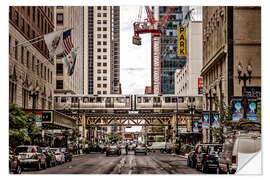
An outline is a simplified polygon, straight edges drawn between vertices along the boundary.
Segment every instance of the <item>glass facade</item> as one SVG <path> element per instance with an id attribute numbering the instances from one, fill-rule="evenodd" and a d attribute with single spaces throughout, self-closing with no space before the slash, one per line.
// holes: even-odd
<path id="1" fill-rule="evenodd" d="M 168 19 L 166 24 L 163 29 L 163 32 L 161 36 L 161 93 L 164 94 L 174 94 L 174 74 L 177 68 L 178 69 L 182 69 L 186 62 L 186 57 L 178 57 L 177 54 L 177 38 L 178 34 L 177 30 L 178 26 L 181 26 L 181 24 L 186 13 L 188 9 L 188 5 L 187 7 L 179 7 L 179 6 L 174 9 L 174 11 Z M 165 14 L 167 7 L 165 6 L 163 7 L 159 7 L 159 18 L 162 18 Z"/>

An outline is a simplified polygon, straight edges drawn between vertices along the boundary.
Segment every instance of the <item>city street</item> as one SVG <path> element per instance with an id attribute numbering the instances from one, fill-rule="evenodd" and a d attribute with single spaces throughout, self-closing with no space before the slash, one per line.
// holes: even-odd
<path id="1" fill-rule="evenodd" d="M 47 169 L 39 171 L 35 171 L 30 169 L 23 171 L 23 174 L 201 174 L 201 172 L 191 168 L 187 167 L 186 163 L 186 159 L 181 157 L 168 154 L 153 153 L 146 155 L 134 155 L 133 151 L 126 156 L 123 151 L 121 156 L 112 156 L 106 157 L 106 155 L 101 153 L 96 153 L 92 154 L 82 155 L 78 157 L 74 157 L 72 162 L 68 162 L 62 165 Z"/>

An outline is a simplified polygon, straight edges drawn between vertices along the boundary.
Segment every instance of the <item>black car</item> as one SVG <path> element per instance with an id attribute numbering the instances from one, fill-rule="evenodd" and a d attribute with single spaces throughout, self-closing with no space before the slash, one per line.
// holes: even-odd
<path id="1" fill-rule="evenodd" d="M 200 144 L 198 144 L 189 152 L 187 160 L 187 165 L 190 167 L 195 168 L 197 163 L 197 157 Z"/>
<path id="2" fill-rule="evenodd" d="M 68 148 L 61 148 L 61 152 L 64 153 L 65 158 L 65 162 L 70 161 L 72 161 L 72 153 L 70 149 Z"/>
<path id="3" fill-rule="evenodd" d="M 217 144 L 203 144 L 199 150 L 198 156 L 197 157 L 197 161 L 196 168 L 204 173 L 206 173 L 210 171 L 217 171 L 218 167 L 218 152 L 222 146 L 223 145 Z"/>
<path id="4" fill-rule="evenodd" d="M 56 157 L 55 155 L 49 147 L 41 147 L 41 149 L 43 153 L 46 157 L 46 161 L 49 168 L 50 167 L 56 166 L 57 162 L 56 161 Z"/>
<path id="5" fill-rule="evenodd" d="M 116 145 L 113 145 L 109 146 L 106 150 L 106 156 L 113 155 L 119 155 L 120 157 L 121 153 L 121 148 Z"/>

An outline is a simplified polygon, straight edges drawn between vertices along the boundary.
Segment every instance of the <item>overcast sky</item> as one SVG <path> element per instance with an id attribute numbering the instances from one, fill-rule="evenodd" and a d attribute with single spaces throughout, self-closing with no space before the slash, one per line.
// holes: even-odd
<path id="1" fill-rule="evenodd" d="M 151 86 L 151 34 L 139 35 L 142 39 L 142 44 L 143 45 L 139 46 L 132 44 L 132 38 L 134 34 L 133 28 L 133 24 L 138 18 L 139 10 L 139 6 L 120 6 L 120 70 L 120 80 L 122 88 L 122 94 L 144 94 L 145 86 Z M 146 18 L 144 9 L 142 9 L 143 14 L 142 15 L 142 20 Z"/>

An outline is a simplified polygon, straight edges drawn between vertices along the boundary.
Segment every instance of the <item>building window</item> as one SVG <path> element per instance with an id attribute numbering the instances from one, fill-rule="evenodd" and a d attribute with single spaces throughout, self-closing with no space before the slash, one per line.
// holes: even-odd
<path id="1" fill-rule="evenodd" d="M 107 80 L 107 76 L 105 76 L 104 75 L 103 80 Z"/>
<path id="2" fill-rule="evenodd" d="M 103 38 L 107 38 L 107 34 L 103 34 Z"/>
<path id="3" fill-rule="evenodd" d="M 103 31 L 107 31 L 107 28 L 105 27 L 103 27 Z"/>
<path id="4" fill-rule="evenodd" d="M 101 48 L 99 48 L 98 47 L 97 52 L 101 52 Z"/>
<path id="5" fill-rule="evenodd" d="M 100 88 L 101 88 L 101 84 L 97 84 L 97 87 Z"/>
<path id="6" fill-rule="evenodd" d="M 10 95 L 10 99 L 9 97 L 11 103 L 14 104 L 16 103 L 16 95 L 17 87 L 16 83 L 12 82 L 11 81 L 9 85 L 10 89 L 9 91 Z"/>
<path id="7" fill-rule="evenodd" d="M 31 38 L 30 37 L 30 25 L 28 23 L 27 28 L 27 37 Z"/>
<path id="8" fill-rule="evenodd" d="M 107 65 L 107 63 L 103 63 L 103 66 L 106 67 Z"/>
<path id="9" fill-rule="evenodd" d="M 99 6 L 98 5 L 97 10 L 101 10 L 101 6 Z"/>
<path id="10" fill-rule="evenodd" d="M 27 7 L 27 15 L 30 16 L 30 7 Z"/>
<path id="11" fill-rule="evenodd" d="M 103 10 L 107 10 L 107 7 L 105 6 L 103 6 Z"/>
<path id="12" fill-rule="evenodd" d="M 101 31 L 101 27 L 99 27 L 98 26 L 97 31 Z"/>
<path id="13" fill-rule="evenodd" d="M 97 80 L 100 81 L 101 79 L 101 77 L 97 77 Z"/>
<path id="14" fill-rule="evenodd" d="M 98 65 L 100 68 L 101 64 L 102 63 L 97 63 L 97 67 Z"/>
<path id="15" fill-rule="evenodd" d="M 101 41 L 99 41 L 98 40 L 97 45 L 101 45 Z"/>
<path id="16" fill-rule="evenodd" d="M 63 6 L 57 6 L 57 9 L 63 9 L 65 7 Z"/>
<path id="17" fill-rule="evenodd" d="M 24 64 L 24 47 L 22 45 L 21 50 L 21 63 Z"/>
<path id="18" fill-rule="evenodd" d="M 101 94 L 101 91 L 97 91 L 97 94 Z"/>
<path id="19" fill-rule="evenodd" d="M 107 84 L 103 84 L 103 88 L 107 88 Z"/>
<path id="20" fill-rule="evenodd" d="M 57 80 L 56 83 L 56 89 L 63 89 L 63 80 Z"/>
<path id="21" fill-rule="evenodd" d="M 105 48 L 104 47 L 103 52 L 107 52 L 107 49 Z"/>
<path id="22" fill-rule="evenodd" d="M 97 71 L 98 74 L 101 74 L 101 70 L 99 68 Z"/>
<path id="23" fill-rule="evenodd" d="M 101 20 L 97 20 L 97 24 L 101 24 Z"/>
<path id="24" fill-rule="evenodd" d="M 46 81 L 47 70 L 46 66 L 44 66 L 44 78 Z"/>
<path id="25" fill-rule="evenodd" d="M 15 40 L 15 58 L 17 61 L 18 57 L 18 41 Z"/>
<path id="26" fill-rule="evenodd" d="M 51 80 L 50 83 L 52 83 L 52 75 L 53 77 L 52 72 L 49 73 L 51 73 L 50 78 L 51 76 Z"/>
<path id="27" fill-rule="evenodd" d="M 103 94 L 107 94 L 107 91 L 103 91 Z"/>
<path id="28" fill-rule="evenodd" d="M 25 31 L 25 25 L 23 17 L 21 20 L 22 25 L 21 27 L 23 34 Z"/>
<path id="29" fill-rule="evenodd" d="M 103 41 L 103 45 L 107 45 L 107 42 L 105 41 Z"/>
<path id="30" fill-rule="evenodd" d="M 107 72 L 107 70 L 103 70 L 103 73 L 106 74 Z"/>
<path id="31" fill-rule="evenodd" d="M 97 56 L 97 59 L 101 59 L 101 56 Z"/>
<path id="32" fill-rule="evenodd" d="M 103 24 L 107 24 L 107 20 L 103 20 Z"/>
<path id="33" fill-rule="evenodd" d="M 103 55 L 103 59 L 107 59 L 107 55 Z"/>
<path id="34" fill-rule="evenodd" d="M 9 34 L 9 54 L 11 54 L 11 36 Z"/>
<path id="35" fill-rule="evenodd" d="M 63 64 L 61 63 L 57 63 L 56 70 L 56 74 L 59 75 L 63 75 Z"/>
<path id="36" fill-rule="evenodd" d="M 37 72 L 37 75 L 39 75 L 39 60 L 37 60 L 37 64 L 36 68 Z"/>
<path id="37" fill-rule="evenodd" d="M 107 13 L 103 13 L 103 17 L 107 17 Z"/>
<path id="38" fill-rule="evenodd" d="M 35 15 L 36 17 L 35 13 L 35 9 L 36 11 L 35 7 L 32 7 L 32 18 L 34 22 L 35 20 Z"/>
<path id="39" fill-rule="evenodd" d="M 43 64 L 41 64 L 41 78 L 43 78 Z"/>
<path id="40" fill-rule="evenodd" d="M 36 31 L 32 30 L 32 37 L 34 40 L 35 36 L 35 32 Z"/>
<path id="41" fill-rule="evenodd" d="M 19 15 L 17 11 L 15 11 L 15 23 L 18 27 L 19 23 Z"/>
<path id="42" fill-rule="evenodd" d="M 98 12 L 97 17 L 101 17 L 101 13 L 99 13 Z"/>
<path id="43" fill-rule="evenodd" d="M 35 58 L 36 57 L 32 56 L 32 70 L 34 73 L 34 70 Z"/>
<path id="44" fill-rule="evenodd" d="M 38 11 L 37 24 L 37 25 L 40 29 L 40 11 Z"/>
<path id="45" fill-rule="evenodd" d="M 101 34 L 97 34 L 97 38 L 101 38 Z"/>
<path id="46" fill-rule="evenodd" d="M 63 25 L 63 13 L 57 13 L 57 19 L 56 17 L 57 21 L 57 25 Z"/>
<path id="47" fill-rule="evenodd" d="M 27 88 L 26 90 L 23 86 L 22 91 L 22 98 L 23 98 L 22 102 L 22 106 L 25 110 L 27 108 L 28 102 L 28 93 Z"/>

